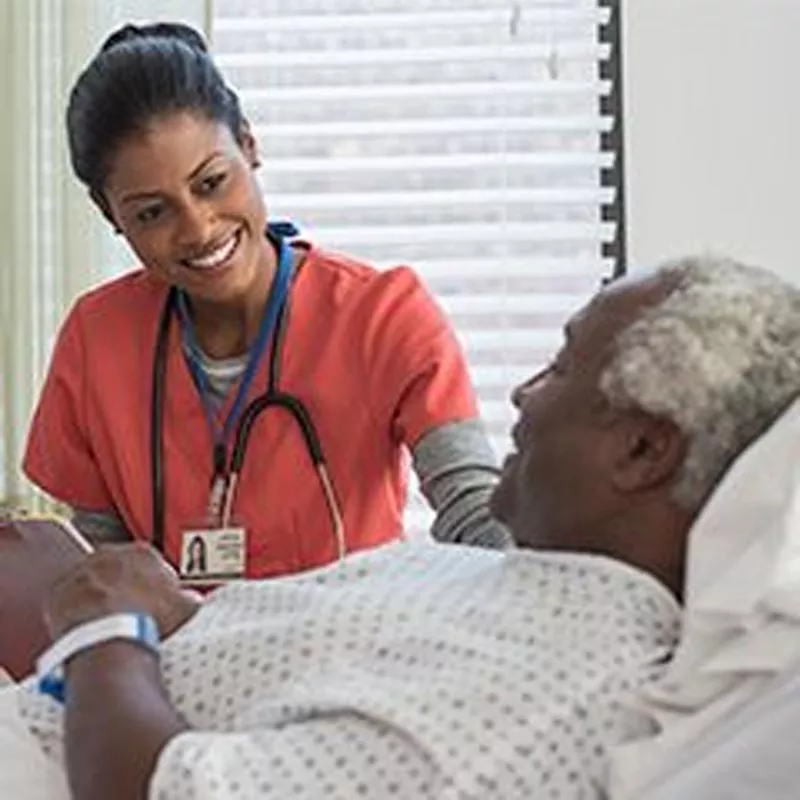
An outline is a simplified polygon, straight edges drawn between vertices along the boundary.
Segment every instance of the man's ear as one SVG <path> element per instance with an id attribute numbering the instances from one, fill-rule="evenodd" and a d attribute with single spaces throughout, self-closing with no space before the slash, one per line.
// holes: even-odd
<path id="1" fill-rule="evenodd" d="M 250 125 L 245 119 L 242 123 L 237 140 L 245 156 L 253 169 L 257 169 L 261 165 L 258 152 L 258 146 Z"/>
<path id="2" fill-rule="evenodd" d="M 641 413 L 633 413 L 620 420 L 619 439 L 611 477 L 616 489 L 625 493 L 630 493 L 650 490 L 664 485 L 673 484 L 684 464 L 688 443 L 686 437 L 673 421 Z"/>

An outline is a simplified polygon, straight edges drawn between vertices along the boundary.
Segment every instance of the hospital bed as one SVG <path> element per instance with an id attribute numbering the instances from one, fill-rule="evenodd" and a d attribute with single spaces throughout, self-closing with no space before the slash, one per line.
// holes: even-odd
<path id="1" fill-rule="evenodd" d="M 797 733 L 800 728 L 800 665 L 786 675 L 775 679 L 760 697 L 708 733 L 646 794 L 644 800 L 796 800 L 800 795 L 800 765 L 798 761 Z"/>
<path id="2" fill-rule="evenodd" d="M 637 698 L 662 728 L 662 732 L 625 745 L 610 758 L 611 800 L 783 800 L 800 797 L 800 760 L 794 740 L 800 725 L 800 401 L 796 402 L 760 440 L 737 460 L 713 495 L 691 533 L 683 636 L 665 676 L 646 698 Z M 0 528 L 0 664 L 17 677 L 24 674 L 46 641 L 43 619 L 30 609 L 31 602 L 68 565 L 84 557 L 86 542 L 54 527 L 54 522 L 41 521 Z M 0 796 L 26 800 L 62 800 L 68 797 L 63 774 L 47 761 L 16 713 L 13 686 L 0 689 Z M 35 773 L 29 794 L 22 794 L 17 787 Z M 33 548 L 37 554 L 37 568 L 23 567 Z"/>

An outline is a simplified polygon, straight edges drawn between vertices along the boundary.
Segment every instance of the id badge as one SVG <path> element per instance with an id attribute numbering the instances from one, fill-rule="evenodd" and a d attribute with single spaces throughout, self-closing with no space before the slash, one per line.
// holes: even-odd
<path id="1" fill-rule="evenodd" d="M 180 570 L 182 583 L 194 585 L 214 585 L 245 577 L 246 567 L 246 531 L 244 527 L 228 527 L 185 530 L 182 535 Z"/>

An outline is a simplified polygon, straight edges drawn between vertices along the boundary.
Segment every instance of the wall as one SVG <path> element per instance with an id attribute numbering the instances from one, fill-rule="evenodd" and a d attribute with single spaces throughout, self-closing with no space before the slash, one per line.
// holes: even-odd
<path id="1" fill-rule="evenodd" d="M 800 170 L 800 0 L 623 0 L 623 20 L 627 156 L 628 239 L 631 264 L 647 265 L 666 256 L 705 249 L 726 252 L 772 268 L 800 282 L 800 213 L 797 200 Z"/>

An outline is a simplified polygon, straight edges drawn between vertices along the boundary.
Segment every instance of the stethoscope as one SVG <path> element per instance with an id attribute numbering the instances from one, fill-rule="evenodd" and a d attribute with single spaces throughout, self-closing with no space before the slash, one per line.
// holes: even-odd
<path id="1" fill-rule="evenodd" d="M 239 387 L 229 419 L 236 427 L 229 463 L 225 464 L 227 439 L 214 442 L 214 479 L 211 490 L 210 512 L 224 529 L 230 525 L 235 496 L 253 426 L 260 416 L 270 408 L 283 408 L 298 426 L 319 481 L 332 523 L 339 560 L 345 555 L 346 550 L 343 514 L 338 503 L 318 433 L 308 410 L 298 398 L 279 389 L 279 371 L 288 318 L 289 294 L 292 275 L 292 250 L 284 237 L 296 232 L 290 223 L 269 224 L 266 234 L 278 252 L 278 264 L 260 328 Z M 160 319 L 154 355 L 151 412 L 151 465 L 153 546 L 164 552 L 165 496 L 163 422 L 168 354 L 169 331 L 173 315 L 181 319 L 184 342 L 189 345 L 189 366 L 202 397 L 205 376 L 197 361 L 190 358 L 194 344 L 190 326 L 186 318 L 186 299 L 176 286 L 169 289 Z M 264 351 L 269 347 L 272 338 L 266 391 L 237 413 L 237 406 L 242 406 Z"/>

